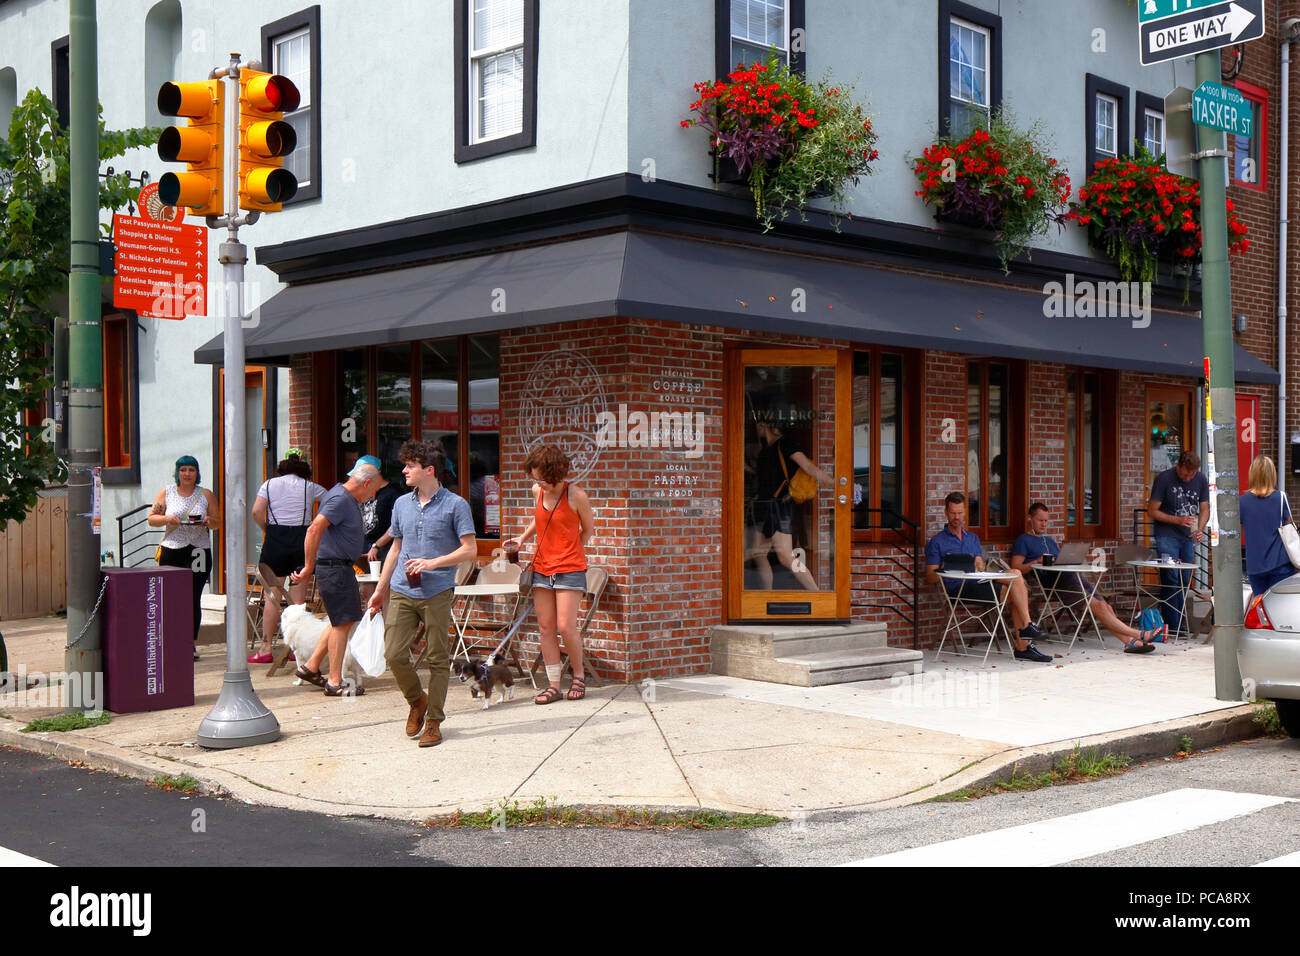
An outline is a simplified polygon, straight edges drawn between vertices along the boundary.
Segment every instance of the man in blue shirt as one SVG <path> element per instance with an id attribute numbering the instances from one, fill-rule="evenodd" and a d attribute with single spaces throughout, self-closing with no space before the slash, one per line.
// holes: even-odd
<path id="1" fill-rule="evenodd" d="M 1030 531 L 1019 536 L 1012 545 L 1010 562 L 1012 569 L 1021 570 L 1033 565 L 1042 564 L 1044 555 L 1050 555 L 1054 562 L 1060 552 L 1056 541 L 1047 533 L 1051 523 L 1051 514 L 1044 502 L 1034 502 L 1028 510 Z M 1099 623 L 1122 641 L 1128 653 L 1147 653 L 1154 649 L 1153 641 L 1165 639 L 1160 631 L 1140 632 L 1122 623 L 1109 604 L 1094 595 L 1090 603 L 1093 614 Z M 1056 585 L 1054 595 L 1057 600 L 1074 607 L 1075 615 L 1082 614 L 1081 605 L 1084 587 L 1077 573 L 1058 572 L 1067 579 Z"/>
<path id="2" fill-rule="evenodd" d="M 442 742 L 440 727 L 449 680 L 448 628 L 456 565 L 477 555 L 475 531 L 469 503 L 440 484 L 437 476 L 445 470 L 445 454 L 431 442 L 409 441 L 399 451 L 407 486 L 414 490 L 394 502 L 389 532 L 394 542 L 385 560 L 379 582 L 368 606 L 374 611 L 382 609 L 391 584 L 392 593 L 385 633 L 385 657 L 410 708 L 406 725 L 407 737 L 419 739 L 419 747 L 432 747 Z M 422 620 L 425 626 L 430 676 L 427 694 L 410 660 L 410 646 Z M 399 564 L 402 572 L 392 581 Z"/>
<path id="3" fill-rule="evenodd" d="M 984 567 L 981 544 L 977 535 L 965 530 L 966 502 L 963 493 L 953 491 L 945 499 L 945 516 L 947 523 L 928 543 L 926 549 L 926 580 L 931 583 L 942 582 L 950 594 L 956 594 L 960 588 L 964 598 L 993 602 L 995 597 L 990 583 L 976 584 L 945 580 L 938 575 L 946 557 L 953 554 L 973 556 L 975 571 L 982 571 Z M 1040 652 L 1031 642 L 1030 638 L 1041 638 L 1044 634 L 1030 621 L 1027 587 L 1018 570 L 1015 579 L 1002 585 L 1011 588 L 1006 603 L 1011 609 L 1013 622 L 1017 632 L 1014 659 L 1040 662 L 1052 662 L 1052 656 Z"/>
<path id="4" fill-rule="evenodd" d="M 1173 468 L 1163 471 L 1154 481 L 1148 503 L 1148 513 L 1152 521 L 1154 548 L 1162 558 L 1168 556 L 1184 563 L 1196 563 L 1195 544 L 1202 540 L 1204 528 L 1209 519 L 1209 500 L 1208 479 L 1199 470 L 1200 460 L 1194 452 L 1184 451 Z M 1162 585 L 1161 614 L 1172 632 L 1181 629 L 1186 591 L 1191 582 L 1191 571 L 1182 569 L 1160 570 Z"/>
<path id="5" fill-rule="evenodd" d="M 316 574 L 317 587 L 330 621 L 330 627 L 306 662 L 298 665 L 295 676 L 322 688 L 327 696 L 343 696 L 345 692 L 341 670 L 348 637 L 354 624 L 363 618 L 360 594 L 353 566 L 364 544 L 360 505 L 374 496 L 379 480 L 378 459 L 365 455 L 348 474 L 348 481 L 336 485 L 321 498 L 317 515 L 308 527 L 304 544 L 304 567 L 290 575 L 290 584 L 296 584 Z M 330 659 L 328 680 L 320 674 L 320 668 L 327 651 Z"/>

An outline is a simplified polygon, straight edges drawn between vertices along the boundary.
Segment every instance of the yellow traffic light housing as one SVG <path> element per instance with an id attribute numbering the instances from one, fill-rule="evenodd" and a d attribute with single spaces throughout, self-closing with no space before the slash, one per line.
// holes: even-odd
<path id="1" fill-rule="evenodd" d="M 165 173 L 159 180 L 159 199 L 168 205 L 189 207 L 191 213 L 202 216 L 224 214 L 223 179 L 224 90 L 221 79 L 198 82 L 162 84 L 157 97 L 158 110 L 164 115 L 188 118 L 188 127 L 170 126 L 159 137 L 157 148 L 160 158 L 167 162 L 183 162 L 187 164 L 187 173 Z"/>
<path id="2" fill-rule="evenodd" d="M 283 121 L 283 113 L 299 108 L 300 94 L 292 81 L 282 76 L 244 68 L 240 72 L 239 186 L 239 207 L 245 210 L 266 212 L 279 211 L 283 202 L 293 198 L 297 190 L 297 181 L 292 172 L 283 168 L 283 159 L 296 148 L 296 133 L 291 125 Z"/>

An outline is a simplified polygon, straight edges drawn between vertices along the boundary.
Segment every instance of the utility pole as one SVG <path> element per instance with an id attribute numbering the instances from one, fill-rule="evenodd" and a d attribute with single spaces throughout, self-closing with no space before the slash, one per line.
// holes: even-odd
<path id="1" fill-rule="evenodd" d="M 91 519 L 98 490 L 96 470 L 103 462 L 103 424 L 101 298 L 99 263 L 99 160 L 97 70 L 97 33 L 95 0 L 71 0 L 69 42 L 70 70 L 70 108 L 71 264 L 69 281 L 67 442 L 69 506 L 67 534 L 67 641 L 65 652 L 64 706 L 78 710 L 97 709 L 103 702 L 93 700 L 94 675 L 103 672 L 99 622 L 94 616 L 100 585 L 100 536 Z"/>
<path id="2" fill-rule="evenodd" d="M 1207 384 L 1211 406 L 1212 466 L 1210 473 L 1212 502 L 1211 547 L 1214 588 L 1214 651 L 1216 698 L 1220 700 L 1241 700 L 1243 690 L 1237 658 L 1237 644 L 1243 624 L 1241 544 L 1236 443 L 1235 364 L 1231 325 L 1231 296 L 1228 254 L 1226 199 L 1226 166 L 1222 132 L 1204 125 L 1197 127 L 1202 150 L 1199 156 L 1202 240 L 1202 307 L 1204 353 L 1209 363 L 1211 379 Z M 1219 49 L 1196 54 L 1195 71 L 1197 84 L 1222 82 Z"/>

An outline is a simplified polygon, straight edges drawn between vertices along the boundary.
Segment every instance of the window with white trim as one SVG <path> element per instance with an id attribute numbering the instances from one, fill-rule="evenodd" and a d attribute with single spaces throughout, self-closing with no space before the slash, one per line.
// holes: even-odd
<path id="1" fill-rule="evenodd" d="M 1095 148 L 1098 153 L 1108 157 L 1114 157 L 1118 155 L 1117 119 L 1119 111 L 1118 99 L 1104 94 L 1098 94 L 1095 98 L 1095 129 L 1094 140 Z"/>
<path id="2" fill-rule="evenodd" d="M 520 133 L 523 129 L 524 45 L 524 0 L 466 0 L 472 6 L 469 21 L 470 114 L 470 143 L 478 143 Z"/>
<path id="3" fill-rule="evenodd" d="M 1144 112 L 1143 129 L 1143 144 L 1146 150 L 1154 157 L 1159 157 L 1165 153 L 1164 118 L 1162 113 L 1147 108 Z"/>
<path id="4" fill-rule="evenodd" d="M 300 189 L 312 185 L 310 157 L 314 146 L 311 140 L 312 85 L 311 80 L 311 35 L 308 26 L 271 38 L 272 61 L 271 70 L 291 80 L 299 91 L 300 103 L 298 110 L 284 114 L 284 121 L 293 127 L 297 138 L 296 149 L 284 160 L 284 167 L 296 176 Z"/>
<path id="5" fill-rule="evenodd" d="M 788 64 L 789 60 L 788 38 L 790 34 L 788 0 L 730 0 L 730 65 L 733 69 L 738 64 L 765 63 L 773 47 L 781 61 Z"/>
<path id="6" fill-rule="evenodd" d="M 950 21 L 949 70 L 950 130 L 954 139 L 963 138 L 978 127 L 988 125 L 990 114 L 990 92 L 989 71 L 991 32 L 986 28 L 953 16 Z"/>

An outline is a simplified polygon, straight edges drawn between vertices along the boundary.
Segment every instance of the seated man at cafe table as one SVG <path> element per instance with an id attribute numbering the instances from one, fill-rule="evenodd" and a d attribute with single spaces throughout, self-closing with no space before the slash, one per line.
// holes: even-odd
<path id="1" fill-rule="evenodd" d="M 1048 532 L 1051 524 L 1051 512 L 1043 502 L 1034 502 L 1028 509 L 1029 531 L 1020 535 L 1012 545 L 1010 563 L 1013 569 L 1027 572 L 1031 566 L 1042 566 L 1045 554 L 1054 562 L 1059 556 L 1060 548 Z M 1154 650 L 1154 641 L 1163 641 L 1167 627 L 1157 630 L 1139 631 L 1121 622 L 1108 602 L 1094 595 L 1089 605 L 1098 623 L 1120 639 L 1129 653 L 1146 653 Z M 1081 605 L 1084 594 L 1084 584 L 1077 573 L 1057 572 L 1060 579 L 1054 582 L 1043 581 L 1048 588 L 1055 585 L 1054 598 L 1066 605 L 1077 615 L 1082 613 Z"/>
<path id="2" fill-rule="evenodd" d="M 926 580 L 931 583 L 942 582 L 950 595 L 961 593 L 963 599 L 993 603 L 997 598 L 989 581 L 967 582 L 941 578 L 938 573 L 949 555 L 973 555 L 975 571 L 984 571 L 981 543 L 977 535 L 965 529 L 966 501 L 962 492 L 952 492 L 945 499 L 946 524 L 926 545 Z M 1030 620 L 1027 588 L 1020 571 L 1013 571 L 1014 580 L 999 582 L 1004 592 L 1009 589 L 1006 599 L 1016 630 L 1014 659 L 1050 663 L 1053 658 L 1037 649 L 1030 639 L 1044 636 Z"/>

